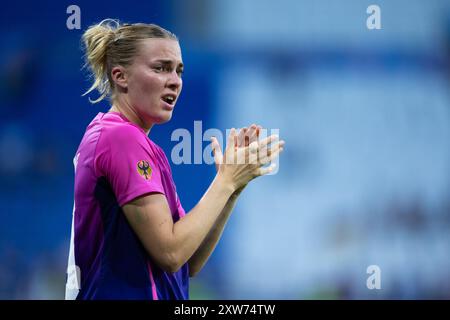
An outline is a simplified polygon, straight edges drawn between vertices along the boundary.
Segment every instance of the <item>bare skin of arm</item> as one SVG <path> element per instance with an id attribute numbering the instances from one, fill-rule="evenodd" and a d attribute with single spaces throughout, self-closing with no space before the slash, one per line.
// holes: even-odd
<path id="1" fill-rule="evenodd" d="M 216 231 L 222 231 L 231 210 L 230 205 L 234 206 L 234 199 L 229 203 L 234 193 L 242 188 L 250 181 L 256 177 L 269 173 L 272 168 L 263 168 L 263 162 L 252 163 L 246 160 L 244 164 L 238 164 L 233 160 L 240 156 L 248 157 L 258 151 L 259 146 L 236 147 L 238 137 L 232 128 L 221 163 L 218 163 L 218 171 L 215 178 L 206 192 L 194 208 L 186 215 L 174 224 L 166 198 L 163 194 L 150 194 L 137 198 L 123 206 L 124 213 L 132 228 L 149 254 L 162 269 L 168 272 L 175 272 L 191 259 L 194 254 L 198 251 L 201 264 L 193 265 L 195 273 L 199 270 L 211 253 L 220 236 L 216 237 Z M 202 254 L 203 250 L 197 251 L 203 243 L 211 243 L 205 240 L 208 236 L 213 238 L 214 246 L 207 245 L 207 254 Z M 274 144 L 278 151 L 274 151 L 271 158 L 275 158 L 282 149 L 282 140 Z M 277 138 L 271 136 L 261 143 L 262 148 Z M 216 148 L 215 159 L 219 160 Z"/>
<path id="2" fill-rule="evenodd" d="M 222 235 L 223 231 L 230 216 L 234 208 L 240 193 L 240 190 L 231 195 L 226 204 L 219 217 L 214 224 L 207 236 L 199 247 L 189 261 L 189 275 L 192 277 L 196 275 L 203 267 L 206 263 L 216 246 Z"/>
<path id="3" fill-rule="evenodd" d="M 227 222 L 232 212 L 241 193 L 246 186 L 245 185 L 233 193 L 228 200 L 224 208 L 216 221 L 205 239 L 189 261 L 189 273 L 191 277 L 195 276 L 204 266 L 217 245 L 222 235 Z M 236 147 L 246 147 L 251 143 L 258 140 L 261 127 L 253 125 L 248 128 L 241 129 L 236 140 Z M 214 154 L 216 158 L 216 169 L 219 170 L 218 163 L 220 164 L 222 155 L 220 149 L 216 141 L 212 140 Z"/>
<path id="4" fill-rule="evenodd" d="M 216 177 L 208 190 L 196 206 L 186 215 L 174 224 L 166 197 L 162 194 L 151 194 L 138 198 L 124 206 L 123 210 L 131 226 L 150 255 L 161 268 L 169 272 L 176 272 L 192 255 L 204 239 L 227 202 L 234 190 L 231 185 L 224 182 L 220 177 Z"/>

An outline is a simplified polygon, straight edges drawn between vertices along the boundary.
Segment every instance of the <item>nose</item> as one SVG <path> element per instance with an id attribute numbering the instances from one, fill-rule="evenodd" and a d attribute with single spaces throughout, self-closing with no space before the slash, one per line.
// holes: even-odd
<path id="1" fill-rule="evenodd" d="M 167 87 L 174 91 L 178 91 L 181 87 L 182 83 L 182 79 L 181 78 L 176 71 L 174 71 L 170 73 L 167 81 Z"/>

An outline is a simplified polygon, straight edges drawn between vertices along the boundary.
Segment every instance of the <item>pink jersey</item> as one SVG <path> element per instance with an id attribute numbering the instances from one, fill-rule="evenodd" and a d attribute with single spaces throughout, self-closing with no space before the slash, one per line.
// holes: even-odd
<path id="1" fill-rule="evenodd" d="M 69 257 L 68 278 L 66 288 L 66 299 L 188 299 L 189 272 L 187 263 L 177 273 L 166 273 L 154 263 L 131 228 L 121 208 L 125 204 L 140 196 L 151 193 L 160 193 L 166 196 L 174 222 L 178 221 L 185 213 L 178 198 L 169 163 L 162 149 L 149 139 L 144 130 L 116 112 L 99 113 L 89 125 L 75 155 L 75 199 L 73 216 L 71 244 Z"/>

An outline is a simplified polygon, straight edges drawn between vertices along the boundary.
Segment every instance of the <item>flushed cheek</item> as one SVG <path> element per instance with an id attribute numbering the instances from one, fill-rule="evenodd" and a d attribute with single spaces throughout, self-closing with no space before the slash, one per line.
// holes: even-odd
<path id="1" fill-rule="evenodd" d="M 148 73 L 143 73 L 136 79 L 136 83 L 141 84 L 141 86 L 146 87 L 150 87 L 158 85 L 159 81 L 157 78 L 151 75 L 147 72 Z"/>
<path id="2" fill-rule="evenodd" d="M 160 87 L 156 83 L 150 82 L 142 82 L 140 88 L 140 95 L 145 99 L 155 101 L 153 100 L 159 99 L 160 96 L 162 91 Z"/>

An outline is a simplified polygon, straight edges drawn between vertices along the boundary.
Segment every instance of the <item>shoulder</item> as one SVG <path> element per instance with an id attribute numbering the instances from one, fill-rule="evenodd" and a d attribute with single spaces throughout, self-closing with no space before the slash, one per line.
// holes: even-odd
<path id="1" fill-rule="evenodd" d="M 168 159 L 166 154 L 163 148 L 156 143 L 150 138 L 148 139 L 149 143 L 149 144 L 154 153 L 164 162 L 168 164 Z"/>
<path id="2" fill-rule="evenodd" d="M 150 147 L 148 142 L 149 140 L 145 133 L 139 128 L 129 123 L 124 122 L 120 123 L 114 122 L 104 121 L 102 125 L 102 130 L 99 142 L 100 147 L 107 147 L 113 149 L 126 150 L 134 147 L 139 146 L 146 148 L 146 149 Z"/>
<path id="3" fill-rule="evenodd" d="M 134 140 L 146 140 L 146 136 L 144 132 L 138 128 L 130 124 L 126 123 L 119 123 L 117 124 L 110 125 L 105 125 L 103 129 L 103 136 L 109 140 L 111 140 L 114 142 L 121 142 L 125 143 L 126 142 L 130 143 Z"/>
<path id="4" fill-rule="evenodd" d="M 149 142 L 153 149 L 160 154 L 164 156 L 165 156 L 165 153 L 163 149 L 156 143 L 151 139 L 149 137 Z"/>
<path id="5" fill-rule="evenodd" d="M 143 157 L 151 157 L 153 153 L 148 138 L 143 130 L 127 122 L 122 122 L 106 118 L 108 119 L 102 119 L 101 128 L 101 133 L 96 146 L 95 157 L 97 167 L 101 169 L 109 168 L 111 163 L 127 162 L 136 160 L 142 160 Z"/>

